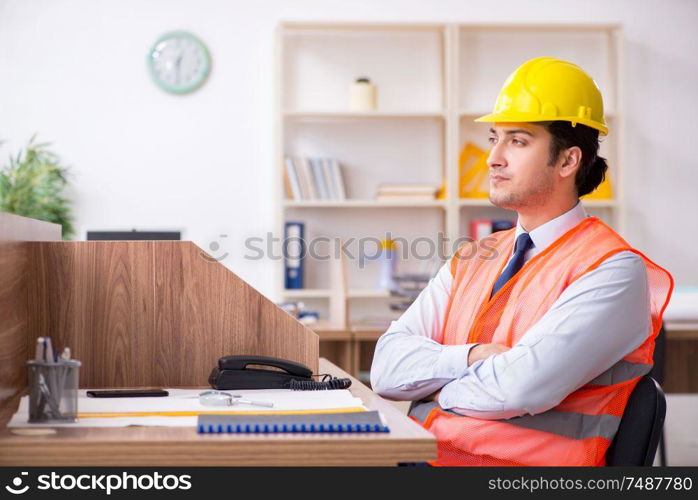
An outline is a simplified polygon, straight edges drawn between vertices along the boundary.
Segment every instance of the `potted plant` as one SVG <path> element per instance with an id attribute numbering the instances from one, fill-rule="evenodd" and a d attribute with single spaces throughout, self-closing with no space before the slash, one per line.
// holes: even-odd
<path id="1" fill-rule="evenodd" d="M 0 212 L 6 212 L 41 220 L 61 224 L 63 239 L 69 239 L 74 233 L 69 203 L 63 192 L 67 183 L 68 169 L 61 165 L 59 157 L 48 149 L 49 143 L 36 143 L 33 135 L 24 150 L 20 150 L 15 157 L 10 156 L 9 161 L 0 171 Z"/>

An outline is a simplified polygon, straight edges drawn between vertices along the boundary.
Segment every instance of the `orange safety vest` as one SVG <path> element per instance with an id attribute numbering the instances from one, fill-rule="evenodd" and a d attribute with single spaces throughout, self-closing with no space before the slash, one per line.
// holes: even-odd
<path id="1" fill-rule="evenodd" d="M 632 251 L 642 258 L 646 266 L 650 293 L 651 330 L 644 343 L 609 369 L 569 395 L 557 406 L 542 413 L 499 420 L 485 420 L 461 415 L 441 408 L 434 402 L 417 405 L 409 415 L 437 436 L 439 458 L 431 465 L 526 465 L 593 466 L 604 465 L 606 451 L 617 430 L 630 394 L 641 377 L 651 370 L 655 338 L 661 327 L 661 318 L 673 288 L 673 280 L 670 274 L 633 248 L 597 217 L 587 217 L 530 260 L 490 299 L 490 293 L 497 278 L 504 268 L 513 250 L 515 229 L 495 233 L 484 239 L 462 245 L 452 260 L 451 267 L 453 282 L 440 342 L 449 346 L 475 342 L 500 344 L 510 347 L 517 343 L 534 324 L 538 322 L 570 284 L 617 252 Z"/>

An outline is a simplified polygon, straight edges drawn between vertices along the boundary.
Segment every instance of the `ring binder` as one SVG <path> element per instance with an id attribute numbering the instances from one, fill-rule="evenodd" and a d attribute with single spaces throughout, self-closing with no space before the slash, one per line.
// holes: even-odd
<path id="1" fill-rule="evenodd" d="M 278 415 L 199 415 L 197 427 L 199 434 L 207 434 L 234 433 L 241 434 L 300 433 L 378 433 L 389 432 L 389 428 L 384 424 L 378 411 L 314 414 Z"/>

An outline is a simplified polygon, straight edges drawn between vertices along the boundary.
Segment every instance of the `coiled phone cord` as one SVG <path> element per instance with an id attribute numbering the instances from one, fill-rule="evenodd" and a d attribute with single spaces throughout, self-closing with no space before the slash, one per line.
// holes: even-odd
<path id="1" fill-rule="evenodd" d="M 350 387 L 352 382 L 347 378 L 338 378 L 334 377 L 329 374 L 324 374 L 320 375 L 312 375 L 317 377 L 321 376 L 323 377 L 321 381 L 309 380 L 291 380 L 288 387 L 292 390 L 299 390 L 303 391 L 312 390 L 323 390 L 346 389 Z"/>

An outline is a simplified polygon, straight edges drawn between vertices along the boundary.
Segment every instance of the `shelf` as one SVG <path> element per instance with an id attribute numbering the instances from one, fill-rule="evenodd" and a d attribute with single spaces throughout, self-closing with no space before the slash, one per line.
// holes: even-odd
<path id="1" fill-rule="evenodd" d="M 423 112 L 415 111 L 368 111 L 364 112 L 356 111 L 285 111 L 283 114 L 284 118 L 293 119 L 315 120 L 334 119 L 433 119 L 442 119 L 446 116 L 444 111 Z"/>
<path id="2" fill-rule="evenodd" d="M 348 294 L 349 298 L 390 298 L 391 296 L 388 290 L 375 289 L 349 289 Z"/>
<path id="3" fill-rule="evenodd" d="M 289 200 L 283 200 L 283 206 L 286 208 L 445 208 L 447 203 L 443 200 L 432 200 L 418 201 L 408 200 L 380 201 L 369 199 L 355 199 L 342 201 L 336 200 L 305 200 L 301 201 Z"/>
<path id="4" fill-rule="evenodd" d="M 292 290 L 286 289 L 282 291 L 283 297 L 288 298 L 300 299 L 305 298 L 329 298 L 331 294 L 330 289 L 306 289 Z M 348 289 L 348 298 L 389 298 L 390 294 L 387 290 L 373 289 Z"/>

